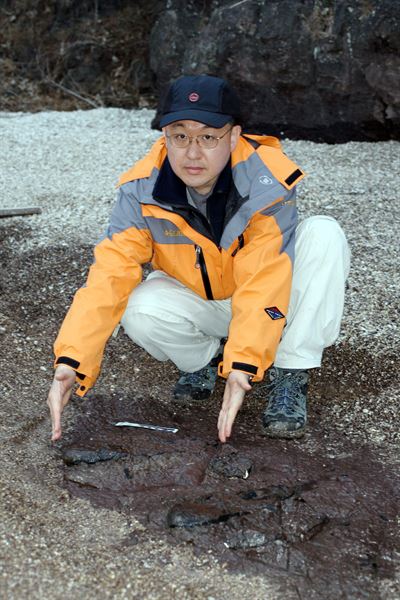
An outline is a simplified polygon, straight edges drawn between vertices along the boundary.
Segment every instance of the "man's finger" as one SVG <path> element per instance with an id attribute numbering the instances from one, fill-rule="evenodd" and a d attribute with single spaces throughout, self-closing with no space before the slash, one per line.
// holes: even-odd
<path id="1" fill-rule="evenodd" d="M 54 406 L 51 401 L 49 401 L 49 405 L 50 409 L 52 424 L 52 441 L 54 441 L 60 438 L 61 436 L 61 411 L 55 407 Z"/>
<path id="2" fill-rule="evenodd" d="M 60 365 L 56 370 L 51 388 L 48 396 L 47 403 L 50 409 L 52 425 L 52 441 L 55 441 L 61 438 L 62 433 L 61 424 L 61 415 L 64 407 L 68 402 L 71 396 L 76 376 L 75 372 L 69 367 L 62 365 Z"/>
<path id="3" fill-rule="evenodd" d="M 223 410 L 222 407 L 219 413 L 217 425 L 218 430 L 220 430 L 222 420 L 223 416 Z"/>
<path id="4" fill-rule="evenodd" d="M 226 414 L 223 425 L 223 432 L 225 439 L 230 437 L 232 429 L 232 426 L 234 422 L 240 407 L 241 403 L 238 405 L 234 404 L 233 406 L 230 406 Z"/>
<path id="5" fill-rule="evenodd" d="M 222 414 L 222 410 L 220 413 L 220 417 L 218 423 L 218 434 L 219 440 L 223 443 L 225 443 L 226 440 L 224 432 L 224 425 L 225 415 Z"/>
<path id="6" fill-rule="evenodd" d="M 227 439 L 227 437 L 225 431 L 225 422 L 226 416 L 221 423 L 219 429 L 219 440 L 223 443 L 225 443 Z"/>
<path id="7" fill-rule="evenodd" d="M 223 430 L 225 426 L 224 424 L 226 420 L 232 393 L 229 385 L 226 384 L 224 394 L 223 401 L 220 412 L 218 418 L 217 428 L 220 433 Z M 224 439 L 220 441 L 225 441 Z"/>
<path id="8" fill-rule="evenodd" d="M 224 443 L 226 440 L 226 433 L 225 435 L 227 416 L 228 418 L 228 413 L 227 411 L 223 411 L 221 410 L 219 418 L 218 425 L 219 439 Z"/>
<path id="9" fill-rule="evenodd" d="M 223 416 L 220 427 L 219 428 L 219 438 L 222 443 L 225 443 L 228 437 L 229 438 L 230 437 L 232 426 L 233 420 L 231 420 L 228 412 L 223 415 Z"/>
<path id="10" fill-rule="evenodd" d="M 221 409 L 219 423 L 218 422 L 219 437 L 220 441 L 224 443 L 231 435 L 232 427 L 238 412 L 243 402 L 244 396 L 244 391 L 242 390 L 236 393 L 234 397 L 231 396 L 229 404 L 227 409 Z"/>
<path id="11" fill-rule="evenodd" d="M 61 438 L 61 428 L 55 428 L 57 429 L 53 429 L 51 441 L 56 441 Z"/>
<path id="12" fill-rule="evenodd" d="M 248 376 L 241 372 L 233 371 L 229 376 L 225 386 L 223 400 L 217 423 L 218 433 L 220 441 L 224 443 L 231 434 L 233 424 L 243 402 L 246 392 L 251 390 L 251 386 L 248 380 Z"/>

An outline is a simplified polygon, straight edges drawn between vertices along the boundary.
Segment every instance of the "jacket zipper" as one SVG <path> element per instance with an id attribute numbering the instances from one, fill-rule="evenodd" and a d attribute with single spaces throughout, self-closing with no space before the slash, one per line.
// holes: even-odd
<path id="1" fill-rule="evenodd" d="M 195 253 L 196 255 L 195 268 L 200 268 L 203 283 L 207 299 L 210 300 L 214 300 L 213 296 L 210 282 L 204 257 L 203 252 L 201 247 L 195 244 Z"/>
<path id="2" fill-rule="evenodd" d="M 200 267 L 200 254 L 201 250 L 200 246 L 196 245 L 195 246 L 195 254 L 196 258 L 195 263 L 195 268 L 199 269 Z"/>
<path id="3" fill-rule="evenodd" d="M 234 251 L 232 252 L 231 256 L 234 257 L 237 253 L 244 245 L 244 238 L 243 234 L 240 234 L 238 237 L 238 245 Z"/>

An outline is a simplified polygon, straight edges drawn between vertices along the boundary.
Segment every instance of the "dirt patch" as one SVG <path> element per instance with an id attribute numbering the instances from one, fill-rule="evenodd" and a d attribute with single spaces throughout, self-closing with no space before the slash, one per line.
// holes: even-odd
<path id="1" fill-rule="evenodd" d="M 172 403 L 170 391 L 178 373 L 170 363 L 157 363 L 121 334 L 109 342 L 100 381 L 85 400 L 74 398 L 65 415 L 66 434 L 62 441 L 49 451 L 55 463 L 62 465 L 63 485 L 73 497 L 86 498 L 96 507 L 111 508 L 131 522 L 140 523 L 123 540 L 121 547 L 138 552 L 152 539 L 165 545 L 156 560 L 163 562 L 166 546 L 177 556 L 190 551 L 202 560 L 212 552 L 231 574 L 251 578 L 257 575 L 280 586 L 275 598 L 348 599 L 379 599 L 385 583 L 395 581 L 396 553 L 396 515 L 399 486 L 396 465 L 396 400 L 391 391 L 400 365 L 396 353 L 377 356 L 344 343 L 326 352 L 323 368 L 311 374 L 309 429 L 303 441 L 266 440 L 259 431 L 260 415 L 267 395 L 263 383 L 255 386 L 238 418 L 230 444 L 223 446 L 217 442 L 216 422 L 224 384 L 220 381 L 213 397 L 202 405 L 182 406 Z M 84 282 L 91 255 L 91 247 L 74 245 L 18 254 L 11 249 L 31 235 L 33 222 L 15 218 L 2 228 L 0 327 L 3 349 L 0 361 L 5 389 L 1 409 L 14 417 L 4 421 L 10 457 L 35 436 L 44 419 L 44 399 L 52 374 L 51 346 L 66 309 L 76 288 Z M 178 428 L 177 434 L 115 427 L 114 423 L 123 420 Z M 23 390 L 29 385 L 33 389 L 28 412 L 15 398 L 15 389 Z M 28 473 L 35 473 L 36 485 L 46 487 L 46 474 L 37 458 Z M 46 519 L 37 506 L 34 519 Z M 83 523 L 87 508 L 79 508 Z"/>
<path id="2" fill-rule="evenodd" d="M 148 395 L 117 393 L 112 397 L 94 395 L 90 403 L 86 405 L 68 441 L 63 444 L 65 486 L 73 494 L 89 500 L 98 506 L 113 508 L 138 518 L 146 528 L 173 544 L 189 544 L 205 554 L 211 549 L 232 569 L 254 574 L 271 574 L 294 580 L 301 595 L 310 598 L 376 598 L 380 579 L 394 577 L 394 532 L 399 485 L 393 469 L 377 461 L 373 449 L 355 444 L 332 428 L 328 434 L 314 423 L 304 441 L 266 440 L 258 431 L 258 418 L 254 410 L 247 411 L 236 428 L 232 443 L 223 447 L 216 439 L 217 402 L 210 401 L 204 406 L 167 408 Z M 178 434 L 116 428 L 114 422 L 124 420 L 165 425 L 178 428 Z M 71 453 L 81 454 L 83 447 L 89 456 L 78 464 L 71 465 Z M 133 532 L 130 543 L 138 542 L 141 532 Z M 333 564 L 338 576 L 332 577 Z M 99 461 L 93 462 L 97 451 Z"/>

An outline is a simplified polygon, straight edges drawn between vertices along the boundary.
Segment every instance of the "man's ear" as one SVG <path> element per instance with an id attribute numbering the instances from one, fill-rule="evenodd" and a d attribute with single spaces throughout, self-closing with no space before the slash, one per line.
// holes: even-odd
<path id="1" fill-rule="evenodd" d="M 167 135 L 167 131 L 166 127 L 164 127 L 161 129 L 163 136 L 163 141 L 165 145 L 166 149 L 167 148 L 169 147 Z"/>
<path id="2" fill-rule="evenodd" d="M 242 131 L 241 126 L 238 125 L 234 125 L 231 131 L 230 145 L 231 143 L 231 153 L 234 150 L 239 140 Z"/>

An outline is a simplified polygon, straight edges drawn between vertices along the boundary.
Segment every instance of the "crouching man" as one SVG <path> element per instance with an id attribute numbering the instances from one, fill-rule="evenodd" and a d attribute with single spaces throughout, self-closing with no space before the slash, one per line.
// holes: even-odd
<path id="1" fill-rule="evenodd" d="M 163 134 L 148 154 L 121 177 L 117 199 L 105 237 L 95 248 L 95 261 L 90 270 L 86 286 L 78 290 L 55 343 L 56 369 L 48 400 L 52 418 L 53 441 L 61 437 L 61 414 L 77 382 L 77 395 L 84 396 L 98 376 L 106 342 L 119 321 L 130 338 L 159 361 L 171 360 L 181 372 L 172 394 L 178 399 L 205 399 L 211 395 L 218 375 L 227 380 L 217 426 L 221 443 L 231 435 L 233 423 L 252 382 L 262 381 L 267 370 L 270 384 L 261 426 L 266 435 L 276 437 L 300 437 L 305 432 L 308 370 L 320 366 L 323 350 L 337 339 L 343 308 L 345 282 L 349 267 L 349 250 L 344 234 L 335 220 L 325 216 L 308 218 L 298 225 L 296 207 L 296 186 L 304 176 L 300 168 L 285 156 L 276 137 L 242 135 L 239 98 L 226 81 L 211 76 L 187 76 L 174 81 L 164 101 L 160 124 Z M 142 265 L 151 261 L 154 270 L 142 283 Z"/>

